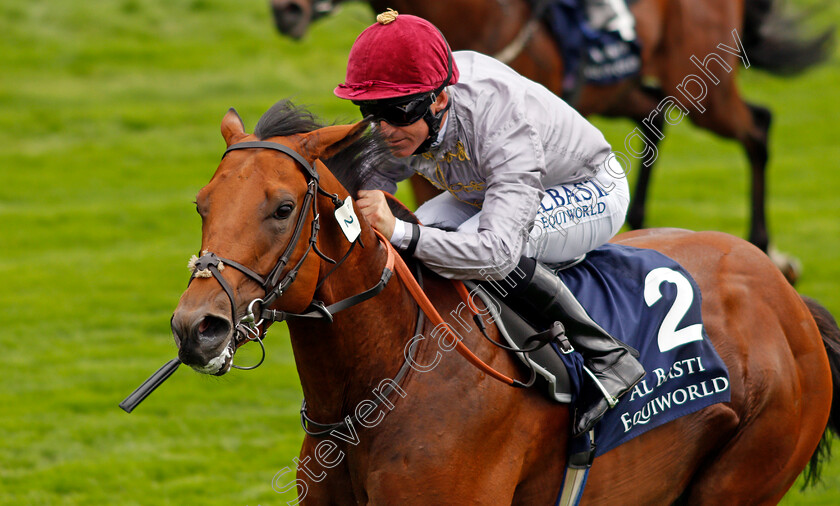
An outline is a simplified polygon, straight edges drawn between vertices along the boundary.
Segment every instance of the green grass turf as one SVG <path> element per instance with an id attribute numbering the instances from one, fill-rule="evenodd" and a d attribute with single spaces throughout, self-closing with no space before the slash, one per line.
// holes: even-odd
<path id="1" fill-rule="evenodd" d="M 317 24 L 301 43 L 276 36 L 264 0 L 245 2 L 217 0 L 95 0 L 85 1 L 10 0 L 0 4 L 0 310 L 0 340 L 4 361 L 0 402 L 0 504 L 280 504 L 292 498 L 274 493 L 271 479 L 296 456 L 302 436 L 296 415 L 301 397 L 285 326 L 270 331 L 268 360 L 259 370 L 212 378 L 181 370 L 130 416 L 116 408 L 119 401 L 176 352 L 167 323 L 187 279 L 186 261 L 200 245 L 199 220 L 190 201 L 214 171 L 224 145 L 218 130 L 227 108 L 236 106 L 250 131 L 261 113 L 276 100 L 290 96 L 329 121 L 354 121 L 359 113 L 349 104 L 332 97 L 332 87 L 343 79 L 344 61 L 355 36 L 370 22 L 370 11 L 356 3 Z M 799 288 L 840 315 L 840 255 L 836 123 L 840 108 L 835 89 L 840 77 L 840 59 L 791 81 L 747 71 L 740 80 L 745 96 L 774 110 L 769 196 L 770 226 L 776 245 L 800 258 L 805 269 Z M 748 208 L 746 163 L 737 146 L 685 124 L 667 130 L 651 194 L 648 224 L 745 233 Z M 823 485 L 806 492 L 791 491 L 785 504 L 840 504 L 840 457 L 825 469 Z M 628 122 L 595 120 L 618 147 L 632 127 Z M 840 21 L 840 9 L 830 6 L 820 21 Z M 255 350 L 242 350 L 243 360 L 256 359 Z"/>

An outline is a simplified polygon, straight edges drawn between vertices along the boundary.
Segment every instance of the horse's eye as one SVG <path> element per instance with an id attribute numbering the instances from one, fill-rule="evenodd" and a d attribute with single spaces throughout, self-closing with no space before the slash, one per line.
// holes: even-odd
<path id="1" fill-rule="evenodd" d="M 272 215 L 273 218 L 282 220 L 287 218 L 291 215 L 294 208 L 293 204 L 287 203 L 283 203 L 278 207 Z"/>

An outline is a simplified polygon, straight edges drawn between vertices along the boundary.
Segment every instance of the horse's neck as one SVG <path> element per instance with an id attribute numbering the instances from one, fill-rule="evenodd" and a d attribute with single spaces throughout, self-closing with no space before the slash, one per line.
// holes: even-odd
<path id="1" fill-rule="evenodd" d="M 347 406 L 353 406 L 360 400 L 370 396 L 370 389 L 384 379 L 394 377 L 404 362 L 403 348 L 414 329 L 417 310 L 402 284 L 393 276 L 383 291 L 371 299 L 335 314 L 333 323 L 300 319 L 289 321 L 289 327 L 297 366 L 304 394 L 310 407 L 309 412 L 317 421 L 332 422 L 347 414 L 342 410 Z M 359 245 L 341 266 L 329 276 L 314 297 L 327 305 L 360 293 L 374 286 L 379 281 L 387 256 L 386 252 L 369 228 L 362 231 L 363 248 Z M 338 246 L 343 238 L 340 231 L 326 225 L 323 230 L 325 253 L 337 259 L 343 254 Z M 327 263 L 324 268 L 328 270 L 333 266 Z"/>

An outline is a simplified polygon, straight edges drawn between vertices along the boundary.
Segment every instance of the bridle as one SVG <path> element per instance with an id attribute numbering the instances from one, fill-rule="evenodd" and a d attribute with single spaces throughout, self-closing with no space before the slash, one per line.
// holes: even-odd
<path id="1" fill-rule="evenodd" d="M 247 342 L 256 340 L 262 348 L 262 357 L 257 365 L 246 367 L 232 365 L 237 369 L 249 370 L 260 366 L 265 358 L 265 348 L 262 341 L 267 330 L 266 320 L 276 322 L 290 318 L 322 318 L 332 322 L 334 313 L 355 305 L 376 295 L 383 290 L 393 272 L 393 259 L 390 254 L 378 283 L 369 289 L 328 306 L 314 299 L 310 302 L 309 311 L 299 314 L 269 309 L 275 300 L 281 296 L 295 280 L 309 253 L 313 251 L 326 261 L 336 266 L 320 281 L 318 286 L 347 259 L 357 243 L 361 243 L 361 236 L 355 239 L 345 255 L 337 262 L 319 250 L 317 243 L 320 226 L 317 193 L 328 197 L 337 210 L 345 203 L 335 194 L 328 193 L 321 188 L 318 172 L 306 159 L 293 149 L 283 144 L 267 141 L 249 141 L 231 145 L 225 150 L 222 159 L 231 151 L 260 148 L 274 150 L 288 155 L 303 168 L 308 181 L 307 187 L 291 239 L 271 271 L 265 277 L 236 261 L 221 257 L 212 252 L 206 251 L 194 262 L 194 270 L 189 282 L 196 278 L 196 273 L 207 270 L 223 288 L 231 304 L 231 321 L 235 323 L 233 345 L 235 349 Z M 222 265 L 232 267 L 260 285 L 266 294 L 249 302 L 246 314 L 237 320 L 237 308 L 232 288 L 221 273 Z M 310 207 L 313 215 L 311 223 L 307 249 L 295 265 L 280 278 L 301 238 Z M 261 307 L 255 315 L 256 304 Z"/>

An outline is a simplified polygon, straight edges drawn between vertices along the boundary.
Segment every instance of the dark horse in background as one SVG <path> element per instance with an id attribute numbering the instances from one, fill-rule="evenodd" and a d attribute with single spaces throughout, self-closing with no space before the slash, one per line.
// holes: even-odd
<path id="1" fill-rule="evenodd" d="M 706 82 L 707 95 L 702 99 L 703 113 L 687 104 L 689 118 L 698 126 L 726 138 L 737 140 L 745 149 L 751 169 L 751 216 L 749 240 L 767 253 L 769 245 L 765 208 L 768 141 L 771 113 L 767 108 L 746 102 L 740 95 L 735 81 L 736 69 L 743 64 L 737 56 L 718 50 L 718 43 L 736 47 L 732 32 L 737 30 L 750 64 L 777 74 L 795 74 L 827 59 L 833 38 L 832 30 L 812 38 L 804 37 L 797 21 L 780 14 L 778 0 L 638 0 L 631 5 L 642 50 L 642 76 L 608 85 L 583 85 L 573 105 L 583 114 L 634 119 L 647 140 L 643 150 L 626 145 L 624 149 L 641 159 L 639 173 L 627 223 L 634 229 L 644 225 L 645 204 L 652 166 L 657 154 L 656 144 L 663 138 L 669 97 L 682 97 L 677 88 L 692 73 Z M 374 11 L 381 12 L 390 7 L 401 13 L 423 17 L 437 25 L 454 49 L 468 49 L 492 55 L 504 51 L 532 19 L 532 6 L 542 0 L 384 0 L 368 0 Z M 564 64 L 561 51 L 547 27 L 541 23 L 533 23 L 536 28 L 513 58 L 506 62 L 522 74 L 541 83 L 559 95 L 563 93 Z M 332 0 L 270 0 L 277 28 L 281 33 L 298 38 L 304 35 L 310 22 L 333 10 Z M 727 73 L 714 61 L 706 65 L 720 82 L 712 85 L 690 58 L 694 56 L 702 61 L 711 52 L 717 52 L 733 71 Z M 792 283 L 797 276 L 795 263 L 780 255 L 777 263 Z M 418 196 L 419 203 L 435 193 L 429 184 Z"/>
<path id="2" fill-rule="evenodd" d="M 257 300 L 279 312 L 302 313 L 320 303 L 333 308 L 386 281 L 378 294 L 338 310 L 329 318 L 297 317 L 288 320 L 291 343 L 310 419 L 322 425 L 357 417 L 353 432 L 348 422 L 324 439 L 307 434 L 301 450 L 297 485 L 307 504 L 458 505 L 554 505 L 566 464 L 570 406 L 551 401 L 536 388 L 514 389 L 445 349 L 445 337 L 435 337 L 432 319 L 418 320 L 420 310 L 405 271 L 387 241 L 379 239 L 363 218 L 357 239 L 346 237 L 332 211 L 361 185 L 359 173 L 376 165 L 363 123 L 322 127 L 307 113 L 281 102 L 265 114 L 251 136 L 233 109 L 223 118 L 221 130 L 229 149 L 209 183 L 197 193 L 196 206 L 202 221 L 201 252 L 225 264 L 205 264 L 215 277 L 195 277 L 181 297 L 171 322 L 181 361 L 203 372 L 220 376 L 230 370 L 243 318 Z M 801 297 L 762 252 L 744 240 L 722 233 L 650 228 L 617 236 L 616 243 L 657 250 L 683 264 L 701 288 L 703 321 L 708 337 L 730 370 L 731 402 L 715 404 L 653 429 L 595 459 L 583 498 L 594 504 L 776 504 L 807 464 L 820 461 L 827 426 L 840 429 L 840 404 L 831 405 L 840 390 L 840 330 L 831 315 L 815 301 Z M 487 343 L 475 327 L 463 329 L 461 343 L 494 369 L 510 378 L 525 379 L 526 370 L 512 354 Z M 424 271 L 424 290 L 440 314 L 454 314 L 462 302 L 452 282 Z M 389 378 L 400 387 L 377 405 L 371 401 Z M 419 370 L 404 367 L 413 342 L 414 363 L 430 366 Z M 494 324 L 487 326 L 490 339 L 501 339 Z M 394 269 L 398 275 L 384 277 L 386 269 Z"/>

